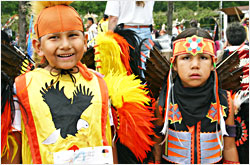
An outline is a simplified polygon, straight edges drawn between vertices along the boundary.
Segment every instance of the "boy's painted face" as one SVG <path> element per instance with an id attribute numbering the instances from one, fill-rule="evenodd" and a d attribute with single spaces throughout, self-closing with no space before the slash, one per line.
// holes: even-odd
<path id="1" fill-rule="evenodd" d="M 78 30 L 72 30 L 74 31 L 69 31 L 54 33 L 52 33 L 42 36 L 40 42 L 37 39 L 33 44 L 39 56 L 45 56 L 49 64 L 45 69 L 49 70 L 53 67 L 55 67 L 61 69 L 69 69 L 73 68 L 82 57 L 87 48 L 85 43 L 84 41 L 84 37 L 82 32 Z"/>
<path id="2" fill-rule="evenodd" d="M 210 55 L 206 54 L 198 54 L 195 56 L 194 56 L 190 54 L 185 54 L 187 55 L 181 55 L 177 56 L 175 60 L 176 60 L 173 66 L 174 70 L 177 71 L 178 74 L 181 80 L 184 87 L 197 87 L 201 86 L 205 84 L 210 75 L 210 73 L 214 68 L 212 64 L 212 59 Z"/>

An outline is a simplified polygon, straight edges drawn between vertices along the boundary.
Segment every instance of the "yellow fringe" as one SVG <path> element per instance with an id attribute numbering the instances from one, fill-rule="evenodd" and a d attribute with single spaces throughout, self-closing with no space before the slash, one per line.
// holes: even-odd
<path id="1" fill-rule="evenodd" d="M 149 103 L 150 99 L 146 96 L 148 92 L 143 88 L 146 86 L 141 84 L 141 80 L 137 79 L 134 79 L 137 77 L 133 74 L 129 76 L 125 74 L 127 73 L 118 73 L 120 72 L 113 73 L 113 71 L 110 71 L 104 78 L 108 87 L 109 93 L 112 103 L 113 106 L 117 108 L 121 108 L 122 107 L 124 102 L 129 102 L 138 103 L 142 105 Z"/>
<path id="2" fill-rule="evenodd" d="M 7 159 L 9 159 L 9 152 L 8 152 L 10 147 L 9 146 L 9 140 L 11 140 L 13 147 L 13 154 L 11 160 L 12 163 L 17 153 L 18 149 L 18 145 L 15 139 L 12 135 L 8 135 L 7 143 L 5 148 L 3 149 L 3 153 L 1 154 L 1 158 L 7 154 Z"/>
<path id="3" fill-rule="evenodd" d="M 32 7 L 31 8 L 32 11 L 34 15 L 35 20 L 36 20 L 40 12 L 45 8 L 58 5 L 68 5 L 72 3 L 74 1 L 31 1 L 30 3 Z"/>
<path id="4" fill-rule="evenodd" d="M 96 38 L 96 43 L 97 47 L 95 49 L 95 53 L 99 52 L 99 54 L 96 54 L 95 57 L 95 61 L 97 60 L 101 60 L 101 62 L 97 62 L 97 66 L 101 66 L 102 67 L 97 70 L 102 74 L 106 75 L 111 71 L 109 70 L 114 70 L 122 74 L 123 73 L 127 73 L 126 69 L 124 65 L 121 60 L 120 53 L 121 55 L 121 49 L 115 39 L 109 36 L 105 33 L 100 33 Z"/>

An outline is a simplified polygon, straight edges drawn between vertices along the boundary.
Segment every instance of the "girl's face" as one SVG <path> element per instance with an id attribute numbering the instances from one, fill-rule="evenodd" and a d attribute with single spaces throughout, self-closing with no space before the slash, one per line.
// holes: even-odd
<path id="1" fill-rule="evenodd" d="M 174 70 L 177 71 L 178 74 L 181 80 L 184 87 L 197 87 L 201 86 L 205 84 L 210 75 L 210 73 L 213 69 L 212 60 L 211 56 L 206 54 L 198 54 L 195 56 L 189 54 L 187 55 L 180 55 L 176 57 L 176 61 L 173 66 Z"/>
<path id="2" fill-rule="evenodd" d="M 55 67 L 61 69 L 69 69 L 73 68 L 82 57 L 87 48 L 86 46 L 86 42 L 84 42 L 84 37 L 82 32 L 77 30 L 72 30 L 74 31 L 69 31 L 54 33 L 48 34 L 44 36 L 42 36 L 40 41 L 36 40 L 33 41 L 33 45 L 37 52 L 39 56 L 43 57 L 44 55 L 47 60 L 49 64 L 49 65 L 44 68 L 48 70 L 49 70 L 53 67 Z"/>

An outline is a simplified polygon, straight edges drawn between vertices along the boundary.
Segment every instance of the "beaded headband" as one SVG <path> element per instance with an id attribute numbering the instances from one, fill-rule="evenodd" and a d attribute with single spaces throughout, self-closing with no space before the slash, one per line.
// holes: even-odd
<path id="1" fill-rule="evenodd" d="M 191 54 L 194 56 L 195 56 L 200 53 L 208 54 L 212 56 L 215 56 L 214 47 L 214 41 L 212 40 L 201 37 L 199 37 L 195 35 L 193 35 L 193 36 L 185 38 L 180 39 L 173 42 L 173 55 L 174 57 L 180 55 L 187 54 Z"/>

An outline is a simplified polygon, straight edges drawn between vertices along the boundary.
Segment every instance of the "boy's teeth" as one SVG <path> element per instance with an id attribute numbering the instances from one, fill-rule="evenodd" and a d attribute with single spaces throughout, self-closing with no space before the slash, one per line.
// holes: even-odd
<path id="1" fill-rule="evenodd" d="M 70 54 L 66 55 L 58 55 L 61 57 L 68 57 L 73 55 L 74 54 Z"/>

